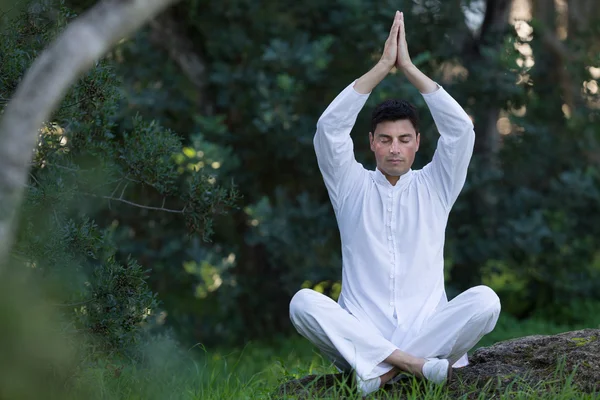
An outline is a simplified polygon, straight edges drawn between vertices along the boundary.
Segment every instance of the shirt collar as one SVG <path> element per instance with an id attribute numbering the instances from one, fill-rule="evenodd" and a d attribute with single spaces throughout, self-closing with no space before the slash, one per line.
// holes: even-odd
<path id="1" fill-rule="evenodd" d="M 396 185 L 392 185 L 387 179 L 383 173 L 377 168 L 375 168 L 375 181 L 380 184 L 385 185 L 389 187 L 398 189 L 404 187 L 406 183 L 410 180 L 410 176 L 412 175 L 413 171 L 414 170 L 410 169 L 404 174 L 400 177 Z"/>

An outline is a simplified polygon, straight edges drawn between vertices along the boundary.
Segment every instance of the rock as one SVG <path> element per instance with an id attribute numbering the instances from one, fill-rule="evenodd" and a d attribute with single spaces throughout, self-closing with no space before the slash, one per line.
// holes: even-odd
<path id="1" fill-rule="evenodd" d="M 492 380 L 499 380 L 500 386 L 504 386 L 511 381 L 518 378 L 534 387 L 552 379 L 559 368 L 563 372 L 556 377 L 565 381 L 571 374 L 573 384 L 580 390 L 588 393 L 600 391 L 600 329 L 585 329 L 549 336 L 535 335 L 496 343 L 492 346 L 478 349 L 470 358 L 470 365 L 456 371 L 456 376 L 466 384 L 479 382 L 478 386 L 485 382 Z"/>
<path id="2" fill-rule="evenodd" d="M 537 335 L 499 342 L 491 346 L 477 349 L 470 357 L 470 364 L 464 368 L 454 369 L 453 376 L 446 389 L 451 397 L 473 393 L 473 398 L 477 398 L 483 390 L 492 393 L 504 393 L 511 384 L 516 391 L 520 387 L 525 387 L 529 391 L 540 393 L 562 386 L 570 379 L 574 388 L 585 393 L 600 393 L 600 329 L 586 329 L 549 336 Z M 305 399 L 325 396 L 332 398 L 357 397 L 347 389 L 353 386 L 351 376 L 344 374 L 333 374 L 321 376 L 312 375 L 285 383 L 278 388 L 276 397 L 285 398 L 291 395 L 298 399 Z M 393 385 L 386 386 L 387 391 L 398 395 L 398 398 L 404 398 L 403 394 L 413 393 L 415 389 L 414 379 L 408 377 Z M 421 390 L 425 391 L 427 385 L 420 383 Z"/>

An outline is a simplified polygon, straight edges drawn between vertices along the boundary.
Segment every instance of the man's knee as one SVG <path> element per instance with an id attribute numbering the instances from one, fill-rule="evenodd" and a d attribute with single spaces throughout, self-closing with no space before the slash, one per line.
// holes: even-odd
<path id="1" fill-rule="evenodd" d="M 302 318 L 306 313 L 310 311 L 311 306 L 313 303 L 315 291 L 306 288 L 298 291 L 292 298 L 290 302 L 289 309 L 290 317 L 293 322 L 299 318 Z"/>
<path id="2" fill-rule="evenodd" d="M 469 289 L 474 292 L 473 294 L 474 298 L 473 301 L 477 306 L 481 313 L 487 316 L 493 317 L 497 318 L 500 313 L 501 307 L 501 303 L 499 298 L 497 294 L 489 287 L 484 285 L 480 285 Z"/>

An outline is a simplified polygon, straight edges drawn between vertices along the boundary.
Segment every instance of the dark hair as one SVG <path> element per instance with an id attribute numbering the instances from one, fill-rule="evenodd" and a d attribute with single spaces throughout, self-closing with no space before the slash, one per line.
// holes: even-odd
<path id="1" fill-rule="evenodd" d="M 372 113 L 371 126 L 371 131 L 374 136 L 377 125 L 382 122 L 409 119 L 418 135 L 419 132 L 419 117 L 416 109 L 412 104 L 407 101 L 403 100 L 390 99 L 384 101 L 376 106 Z"/>

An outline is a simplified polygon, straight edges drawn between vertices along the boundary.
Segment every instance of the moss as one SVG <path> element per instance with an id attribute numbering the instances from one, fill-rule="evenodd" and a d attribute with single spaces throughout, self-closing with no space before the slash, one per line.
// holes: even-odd
<path id="1" fill-rule="evenodd" d="M 523 353 L 524 356 L 527 360 L 528 361 L 533 358 L 534 358 L 535 352 L 533 347 L 527 347 Z"/>
<path id="2" fill-rule="evenodd" d="M 583 338 L 573 338 L 569 339 L 573 342 L 574 342 L 575 346 L 578 347 L 586 345 L 597 340 L 597 336 L 589 336 L 591 337 Z"/>
<path id="3" fill-rule="evenodd" d="M 508 382 L 516 379 L 519 377 L 515 374 L 504 374 L 499 377 L 502 382 Z"/>

